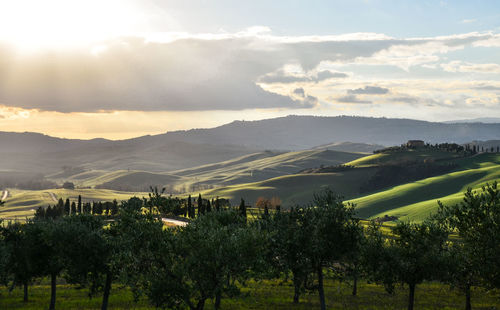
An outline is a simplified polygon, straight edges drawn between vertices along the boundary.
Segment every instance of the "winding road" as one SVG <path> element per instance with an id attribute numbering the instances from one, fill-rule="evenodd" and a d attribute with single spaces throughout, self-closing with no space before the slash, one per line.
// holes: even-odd
<path id="1" fill-rule="evenodd" d="M 172 224 L 176 226 L 185 226 L 189 223 L 187 222 L 178 220 L 167 218 L 162 218 L 162 220 L 163 222 Z"/>
<path id="2" fill-rule="evenodd" d="M 9 193 L 8 190 L 4 190 L 2 194 L 2 196 L 0 200 L 1 201 L 5 201 L 8 197 Z"/>
<path id="3" fill-rule="evenodd" d="M 55 194 L 51 192 L 47 192 L 52 200 L 57 203 L 58 202 L 57 198 Z"/>

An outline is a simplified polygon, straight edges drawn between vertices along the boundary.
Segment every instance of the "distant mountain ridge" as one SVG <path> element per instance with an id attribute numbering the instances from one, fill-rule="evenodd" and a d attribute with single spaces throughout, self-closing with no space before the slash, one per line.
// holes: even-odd
<path id="1" fill-rule="evenodd" d="M 449 142 L 466 143 L 475 140 L 494 140 L 500 138 L 500 123 L 491 124 L 477 123 L 455 123 L 451 124 L 407 119 L 380 118 L 345 116 L 330 117 L 308 116 L 291 116 L 255 121 L 237 121 L 211 129 L 196 129 L 185 131 L 170 132 L 159 136 L 177 137 L 187 142 L 198 143 L 203 141 L 218 144 L 242 144 L 248 147 L 254 147 L 275 149 L 296 150 L 308 149 L 324 144 L 346 141 L 359 143 L 378 144 L 386 146 L 398 145 L 412 139 L 419 139 L 431 143 Z"/>
<path id="2" fill-rule="evenodd" d="M 485 117 L 483 118 L 479 118 L 467 119 L 457 120 L 447 121 L 443 123 L 500 123 L 500 118 L 489 117 Z"/>
<path id="3" fill-rule="evenodd" d="M 53 173 L 60 170 L 62 166 L 78 166 L 87 169 L 115 170 L 120 169 L 128 169 L 163 172 L 189 168 L 201 165 L 219 162 L 265 150 L 289 151 L 310 149 L 315 147 L 328 145 L 327 149 L 348 152 L 369 152 L 380 146 L 398 145 L 410 139 L 420 139 L 430 143 L 448 142 L 465 143 L 476 140 L 500 140 L 500 124 L 468 123 L 455 123 L 451 124 L 405 119 L 377 118 L 346 116 L 328 117 L 306 116 L 288 116 L 278 118 L 255 121 L 235 121 L 215 128 L 168 132 L 163 134 L 116 141 L 101 139 L 85 140 L 56 138 L 36 133 L 18 133 L 0 132 L 0 170 L 19 171 L 35 171 L 45 173 Z M 347 141 L 351 143 L 339 143 Z"/>

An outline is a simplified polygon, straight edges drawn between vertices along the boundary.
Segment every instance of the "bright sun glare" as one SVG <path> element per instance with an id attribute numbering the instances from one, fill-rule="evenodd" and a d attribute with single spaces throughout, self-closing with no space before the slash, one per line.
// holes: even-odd
<path id="1" fill-rule="evenodd" d="M 24 51 L 32 51 L 44 48 L 63 48 L 86 44 L 113 36 L 131 33 L 136 25 L 142 21 L 138 9 L 125 1 L 108 0 L 104 1 L 90 0 L 0 0 L 0 41 L 6 41 Z"/>

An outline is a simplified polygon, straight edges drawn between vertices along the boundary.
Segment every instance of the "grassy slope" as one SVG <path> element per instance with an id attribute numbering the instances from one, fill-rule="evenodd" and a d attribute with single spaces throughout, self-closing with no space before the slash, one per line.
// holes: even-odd
<path id="1" fill-rule="evenodd" d="M 495 180 L 500 180 L 500 154 L 482 154 L 469 158 L 464 158 L 452 160 L 460 166 L 454 172 L 398 186 L 356 199 L 350 201 L 357 204 L 358 214 L 364 218 L 373 218 L 386 215 L 396 216 L 404 220 L 415 220 L 419 221 L 424 219 L 437 208 L 437 199 L 446 204 L 453 204 L 458 202 L 462 199 L 464 191 L 469 187 L 474 189 L 478 189 L 487 182 L 492 182 Z"/>
<path id="2" fill-rule="evenodd" d="M 305 174 L 299 174 L 284 176 L 258 182 L 233 185 L 205 191 L 202 194 L 209 197 L 217 196 L 232 199 L 235 204 L 240 198 L 244 198 L 248 204 L 254 204 L 258 197 L 264 196 L 268 198 L 276 196 L 282 199 L 283 206 L 288 207 L 297 204 L 303 204 L 310 201 L 314 193 L 324 188 L 328 187 L 339 193 L 347 197 L 354 197 L 359 194 L 358 190 L 360 181 L 370 177 L 376 170 L 368 168 L 335 173 Z"/>
<path id="3" fill-rule="evenodd" d="M 404 220 L 408 219 L 421 221 L 437 208 L 437 200 L 450 204 L 458 202 L 462 199 L 464 191 L 469 187 L 477 189 L 486 183 L 496 180 L 500 180 L 500 154 L 480 154 L 476 156 L 467 158 L 460 158 L 451 153 L 425 149 L 399 153 L 385 154 L 376 154 L 358 159 L 348 163 L 363 169 L 346 171 L 341 173 L 299 174 L 274 178 L 263 181 L 228 186 L 206 191 L 202 194 L 209 196 L 218 196 L 237 200 L 242 196 L 249 204 L 253 204 L 259 196 L 270 197 L 277 196 L 281 198 L 285 207 L 291 206 L 297 203 L 306 203 L 310 201 L 314 192 L 319 190 L 323 187 L 329 187 L 349 199 L 354 198 L 348 201 L 357 203 L 358 215 L 363 218 L 373 218 L 386 215 L 394 215 Z M 458 167 L 454 172 L 390 188 L 361 197 L 358 191 L 359 186 L 371 177 L 376 170 L 376 166 L 382 163 L 398 163 L 408 161 L 421 161 L 427 158 L 457 163 Z"/>
<path id="4" fill-rule="evenodd" d="M 423 161 L 427 159 L 431 159 L 435 161 L 444 160 L 442 159 L 458 158 L 458 155 L 451 153 L 433 149 L 422 148 L 422 149 L 407 150 L 399 152 L 384 153 L 380 153 L 360 158 L 347 163 L 347 165 L 351 165 L 357 167 L 362 167 L 377 166 L 381 164 L 391 164 L 409 162 L 419 161 Z"/>
<path id="5" fill-rule="evenodd" d="M 128 199 L 133 196 L 139 196 L 137 197 L 147 196 L 147 193 L 143 193 L 123 192 L 110 190 L 92 189 L 79 189 L 73 190 L 61 189 L 57 189 L 34 191 L 25 190 L 9 189 L 10 194 L 4 205 L 0 207 L 0 218 L 23 218 L 32 216 L 36 208 L 40 206 L 54 205 L 55 203 L 49 193 L 53 193 L 57 199 L 62 198 L 65 200 L 69 197 L 70 201 L 77 201 L 79 195 L 81 195 L 84 202 L 99 201 L 111 201 L 115 199 L 119 201 Z"/>
<path id="6" fill-rule="evenodd" d="M 118 185 L 141 185 L 148 181 L 152 184 L 172 184 L 177 187 L 185 186 L 187 188 L 194 184 L 209 184 L 219 186 L 261 181 L 275 177 L 296 173 L 302 169 L 324 165 L 338 165 L 364 156 L 364 154 L 322 150 L 306 150 L 308 151 L 288 152 L 284 153 L 278 152 L 264 152 L 247 155 L 230 160 L 166 173 L 155 173 L 140 171 L 132 171 L 122 170 L 110 172 L 99 171 L 85 172 L 73 176 L 69 179 L 79 186 L 93 186 L 105 183 L 112 183 Z"/>

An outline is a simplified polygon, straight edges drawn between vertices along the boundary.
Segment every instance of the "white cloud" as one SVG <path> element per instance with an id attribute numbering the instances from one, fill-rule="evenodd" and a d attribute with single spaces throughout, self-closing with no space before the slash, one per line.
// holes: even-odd
<path id="1" fill-rule="evenodd" d="M 474 19 L 463 19 L 461 22 L 465 24 L 474 23 L 478 20 Z"/>
<path id="2" fill-rule="evenodd" d="M 460 61 L 452 61 L 447 63 L 440 64 L 444 71 L 451 72 L 459 72 L 482 73 L 500 73 L 500 64 L 492 63 L 482 63 L 484 64 L 471 63 Z"/>

